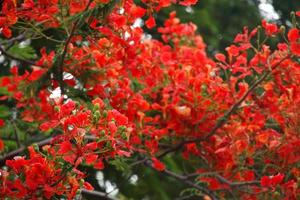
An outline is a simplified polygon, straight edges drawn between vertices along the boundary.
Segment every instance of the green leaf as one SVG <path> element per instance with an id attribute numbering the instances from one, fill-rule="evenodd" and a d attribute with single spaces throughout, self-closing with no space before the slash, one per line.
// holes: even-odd
<path id="1" fill-rule="evenodd" d="M 0 95 L 8 95 L 9 93 L 6 87 L 0 87 Z"/>
<path id="2" fill-rule="evenodd" d="M 35 59 L 37 56 L 34 49 L 30 46 L 20 47 L 19 43 L 14 45 L 8 50 L 8 53 L 17 57 L 18 58 L 32 60 L 30 59 Z"/>
<path id="3" fill-rule="evenodd" d="M 116 170 L 120 171 L 125 173 L 129 171 L 129 166 L 126 162 L 126 159 L 121 157 L 116 157 L 114 160 L 110 161 L 110 164 L 114 166 L 115 166 Z"/>
<path id="4" fill-rule="evenodd" d="M 9 108 L 3 105 L 0 105 L 0 118 L 4 118 L 9 116 L 10 114 Z"/>
<path id="5" fill-rule="evenodd" d="M 145 86 L 140 83 L 139 82 L 138 80 L 134 79 L 132 79 L 131 84 L 131 89 L 135 92 L 137 92 L 143 89 L 144 87 Z"/>

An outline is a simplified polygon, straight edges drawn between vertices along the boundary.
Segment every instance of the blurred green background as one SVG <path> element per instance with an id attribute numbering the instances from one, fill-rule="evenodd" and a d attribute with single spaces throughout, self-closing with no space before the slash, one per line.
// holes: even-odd
<path id="1" fill-rule="evenodd" d="M 158 26 L 162 26 L 165 19 L 168 18 L 170 12 L 176 10 L 178 18 L 183 22 L 192 22 L 197 25 L 198 29 L 208 47 L 208 51 L 211 55 L 216 51 L 221 51 L 229 45 L 231 44 L 236 34 L 242 31 L 244 26 L 248 26 L 250 29 L 255 27 L 261 23 L 261 19 L 264 18 L 268 21 L 275 22 L 280 25 L 282 24 L 290 26 L 291 25 L 290 18 L 290 12 L 295 11 L 300 9 L 300 0 L 222 0 L 199 0 L 195 6 L 187 7 L 176 5 L 161 10 L 156 17 Z M 160 38 L 155 32 L 155 29 L 148 32 L 155 38 Z"/>

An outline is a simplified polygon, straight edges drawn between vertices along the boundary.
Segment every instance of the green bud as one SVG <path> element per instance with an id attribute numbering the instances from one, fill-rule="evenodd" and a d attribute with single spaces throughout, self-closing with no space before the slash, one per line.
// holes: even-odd
<path id="1" fill-rule="evenodd" d="M 290 14 L 291 18 L 295 17 L 296 16 L 294 11 L 293 10 Z"/>
<path id="2" fill-rule="evenodd" d="M 75 103 L 76 107 L 80 107 L 80 103 L 77 101 L 75 101 Z"/>
<path id="3" fill-rule="evenodd" d="M 106 118 L 108 115 L 107 111 L 104 111 L 103 113 L 103 117 Z"/>
<path id="4" fill-rule="evenodd" d="M 80 179 L 79 182 L 80 186 L 84 186 L 83 185 L 85 181 L 82 179 Z"/>
<path id="5" fill-rule="evenodd" d="M 99 103 L 96 103 L 93 108 L 94 111 L 96 111 L 100 109 L 100 107 Z"/>
<path id="6" fill-rule="evenodd" d="M 105 135 L 105 130 L 101 130 L 100 133 L 101 135 Z"/>
<path id="7" fill-rule="evenodd" d="M 126 126 L 119 126 L 118 129 L 118 131 L 122 132 L 126 131 L 127 127 L 126 129 Z"/>
<path id="8" fill-rule="evenodd" d="M 281 27 L 280 25 L 280 32 L 281 34 L 285 34 L 286 30 L 286 27 L 282 25 Z"/>
<path id="9" fill-rule="evenodd" d="M 35 143 L 33 144 L 32 145 L 32 146 L 35 151 L 39 151 L 39 146 Z"/>
<path id="10" fill-rule="evenodd" d="M 99 111 L 97 111 L 94 113 L 94 117 L 97 119 L 99 119 L 101 115 Z"/>
<path id="11" fill-rule="evenodd" d="M 55 106 L 54 109 L 55 111 L 59 112 L 60 109 L 59 106 Z"/>
<path id="12" fill-rule="evenodd" d="M 279 199 L 281 195 L 280 194 L 278 191 L 276 191 L 272 194 L 275 196 L 272 196 L 276 199 Z"/>

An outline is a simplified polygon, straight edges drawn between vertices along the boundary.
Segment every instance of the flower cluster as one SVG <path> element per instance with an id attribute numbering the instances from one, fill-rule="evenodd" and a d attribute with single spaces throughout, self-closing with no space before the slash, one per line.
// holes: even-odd
<path id="1" fill-rule="evenodd" d="M 10 69 L 10 75 L 1 77 L 0 85 L 6 92 L 0 98 L 17 109 L 15 116 L 28 132 L 35 130 L 27 137 L 52 136 L 47 143 L 40 142 L 28 147 L 28 156 L 17 156 L 6 160 L 6 167 L 0 169 L 0 198 L 30 199 L 41 198 L 50 199 L 57 196 L 72 199 L 84 188 L 93 189 L 84 179 L 87 175 L 79 170 L 79 166 L 89 166 L 101 171 L 105 164 L 118 157 L 142 157 L 149 166 L 161 172 L 168 172 L 168 167 L 161 160 L 165 155 L 180 151 L 184 160 L 197 159 L 200 166 L 196 166 L 197 181 L 206 186 L 205 195 L 215 193 L 225 198 L 233 188 L 248 186 L 249 193 L 242 189 L 239 192 L 241 199 L 259 199 L 270 198 L 279 195 L 281 199 L 297 200 L 300 189 L 297 183 L 300 172 L 300 131 L 300 86 L 300 33 L 297 24 L 286 33 L 275 24 L 262 21 L 262 26 L 249 31 L 247 27 L 235 39 L 233 44 L 226 48 L 226 53 L 217 53 L 214 60 L 207 57 L 205 44 L 192 23 L 184 24 L 176 17 L 176 13 L 172 12 L 163 27 L 159 27 L 158 31 L 162 36 L 162 40 L 145 39 L 143 29 L 132 25 L 137 18 L 146 17 L 145 24 L 149 29 L 155 26 L 154 12 L 175 2 L 163 0 L 142 1 L 142 6 L 128 0 L 116 5 L 114 0 L 54 1 L 41 0 L 37 1 L 28 0 L 22 1 L 4 0 L 0 20 L 1 34 L 11 40 L 18 31 L 10 31 L 21 22 L 25 22 L 25 36 L 32 37 L 42 34 L 31 27 L 37 27 L 67 35 L 64 41 L 49 36 L 55 47 L 39 49 L 39 59 L 33 62 L 18 61 L 29 66 L 23 69 L 21 64 Z M 275 37 L 279 38 L 283 35 L 284 39 L 274 48 L 264 42 Z M 8 126 L 9 117 L 3 117 L 0 121 L 0 129 Z M 177 3 L 187 6 L 195 4 L 195 0 L 184 0 Z M 0 138 L 0 151 L 4 152 L 10 149 Z M 61 93 L 58 97 L 53 97 L 53 91 L 59 89 Z M 295 18 L 300 15 L 297 11 Z M 265 41 L 258 41 L 264 37 Z"/>

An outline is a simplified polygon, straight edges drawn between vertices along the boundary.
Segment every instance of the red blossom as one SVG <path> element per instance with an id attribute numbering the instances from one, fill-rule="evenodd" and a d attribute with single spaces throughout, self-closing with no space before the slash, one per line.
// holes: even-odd
<path id="1" fill-rule="evenodd" d="M 262 25 L 266 32 L 266 35 L 271 36 L 275 35 L 278 31 L 278 28 L 276 24 L 266 22 L 266 20 L 262 20 Z"/>
<path id="2" fill-rule="evenodd" d="M 2 119 L 0 119 L 0 128 L 4 126 L 5 125 L 5 121 Z"/>
<path id="3" fill-rule="evenodd" d="M 151 15 L 145 22 L 146 25 L 148 29 L 150 29 L 156 26 L 156 23 L 154 17 Z"/>
<path id="4" fill-rule="evenodd" d="M 152 163 L 153 161 L 152 166 L 152 167 L 159 171 L 164 171 L 165 169 L 165 165 L 157 159 L 156 158 L 152 158 Z"/>
<path id="5" fill-rule="evenodd" d="M 4 143 L 0 138 L 0 152 L 3 151 L 4 147 Z"/>
<path id="6" fill-rule="evenodd" d="M 146 165 L 151 160 L 151 166 L 158 171 L 166 171 L 166 165 L 159 160 L 167 153 L 171 160 L 172 152 L 176 151 L 176 163 L 182 157 L 197 164 L 206 163 L 197 172 L 205 174 L 198 180 L 205 189 L 221 190 L 216 194 L 225 199 L 231 189 L 246 186 L 253 195 L 239 190 L 237 194 L 240 199 L 257 199 L 261 193 L 272 196 L 275 189 L 281 190 L 282 198 L 294 200 L 299 192 L 297 182 L 300 172 L 298 168 L 300 153 L 299 125 L 300 81 L 299 73 L 300 65 L 296 57 L 300 56 L 299 29 L 291 28 L 287 35 L 288 41 L 283 40 L 275 45 L 269 45 L 267 40 L 262 44 L 256 44 L 257 27 L 250 32 L 247 27 L 235 37 L 233 44 L 226 48 L 227 54 L 216 53 L 214 61 L 208 57 L 205 43 L 196 30 L 196 24 L 181 22 L 172 11 L 162 27 L 157 28 L 163 41 L 153 39 L 143 40 L 143 28 L 131 26 L 137 18 L 146 17 L 145 26 L 150 29 L 156 26 L 154 17 L 160 9 L 175 3 L 187 6 L 195 4 L 196 0 L 170 1 L 172 0 L 142 1 L 138 6 L 132 1 L 126 0 L 117 5 L 108 13 L 95 14 L 95 10 L 110 2 L 106 0 L 92 1 L 87 8 L 89 1 L 25 0 L 24 2 L 5 0 L 2 6 L 0 21 L 1 34 L 6 37 L 16 36 L 23 23 L 28 21 L 32 26 L 42 30 L 52 30 L 44 33 L 49 41 L 59 43 L 56 35 L 52 38 L 52 32 L 58 31 L 66 37 L 58 37 L 65 41 L 50 47 L 39 47 L 35 65 L 29 61 L 27 66 L 14 66 L 8 71 L 12 74 L 1 77 L 1 88 L 4 114 L 0 122 L 3 133 L 10 125 L 8 120 L 15 121 L 17 135 L 26 132 L 26 138 L 19 138 L 24 144 L 49 135 L 55 138 L 44 146 L 39 148 L 42 143 L 30 146 L 23 156 L 17 156 L 5 162 L 6 166 L 0 170 L 0 198 L 25 199 L 51 199 L 57 196 L 72 200 L 82 188 L 92 190 L 94 186 L 82 181 L 88 175 L 80 171 L 86 164 L 99 171 L 116 158 L 126 158 L 121 160 L 130 161 L 139 157 L 146 157 Z M 267 37 L 276 37 L 279 31 L 277 25 L 263 20 L 262 25 Z M 6 139 L 0 140 L 0 151 L 12 150 L 14 145 L 6 145 Z M 65 94 L 61 97 L 54 98 L 50 91 L 59 89 Z M 26 24 L 26 35 L 36 31 Z M 87 27 L 91 28 L 88 35 L 81 35 Z M 85 10 L 93 16 L 81 13 Z M 256 186 L 258 179 L 262 187 Z M 182 180 L 188 180 L 183 173 Z M 285 170 L 289 176 L 281 174 Z M 83 17 L 76 22 L 78 16 Z M 66 74 L 72 77 L 66 79 Z M 192 168 L 186 168 L 192 173 Z M 15 25 L 20 18 L 21 22 Z M 39 131 L 35 130 L 39 126 Z"/>
<path id="7" fill-rule="evenodd" d="M 263 176 L 261 179 L 261 185 L 264 187 L 274 187 L 282 182 L 285 176 L 283 175 L 285 174 L 280 174 L 279 172 L 279 174 L 272 176 Z"/>

